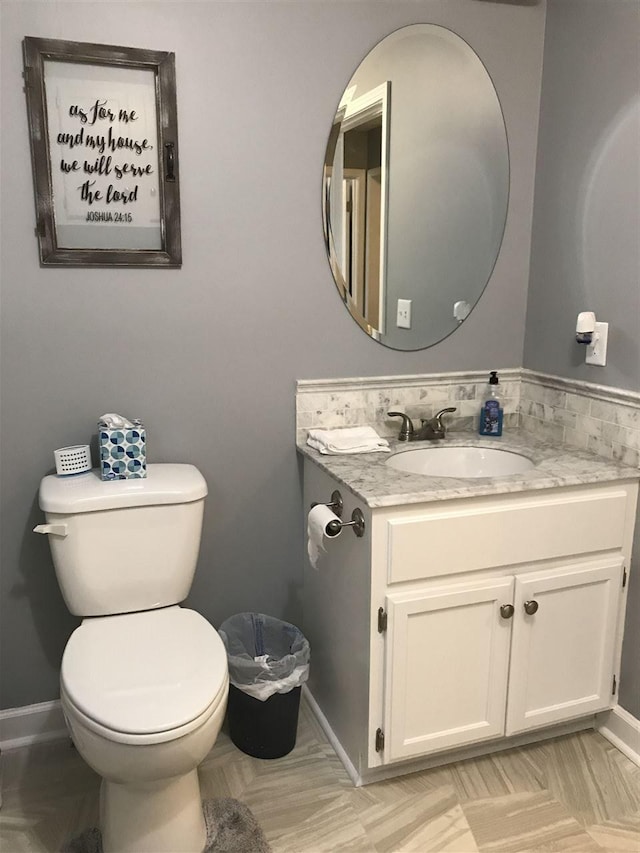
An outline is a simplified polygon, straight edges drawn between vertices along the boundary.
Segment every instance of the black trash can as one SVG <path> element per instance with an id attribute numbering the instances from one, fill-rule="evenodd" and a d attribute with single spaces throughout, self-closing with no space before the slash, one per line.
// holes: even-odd
<path id="1" fill-rule="evenodd" d="M 245 753 L 258 758 L 271 759 L 284 756 L 294 748 L 296 741 L 301 685 L 308 677 L 310 653 L 308 641 L 296 626 L 263 614 L 253 613 L 241 613 L 226 619 L 218 631 L 227 649 L 230 683 L 227 717 L 231 741 Z"/>

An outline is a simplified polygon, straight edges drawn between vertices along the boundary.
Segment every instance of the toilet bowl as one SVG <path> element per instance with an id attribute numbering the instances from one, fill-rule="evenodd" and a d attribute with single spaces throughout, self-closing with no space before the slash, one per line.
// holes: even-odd
<path id="1" fill-rule="evenodd" d="M 206 835 L 196 768 L 214 744 L 224 718 L 228 691 L 227 661 L 223 643 L 211 625 L 196 612 L 176 605 L 158 610 L 86 619 L 70 638 L 64 653 L 61 671 L 61 703 L 73 740 L 81 756 L 102 777 L 101 802 L 101 824 L 104 853 L 199 853 L 204 847 Z"/>

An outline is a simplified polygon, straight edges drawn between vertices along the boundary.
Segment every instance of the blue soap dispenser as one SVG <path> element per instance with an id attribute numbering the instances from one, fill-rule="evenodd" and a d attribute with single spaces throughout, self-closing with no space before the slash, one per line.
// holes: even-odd
<path id="1" fill-rule="evenodd" d="M 479 427 L 479 434 L 487 436 L 502 436 L 503 414 L 503 409 L 500 404 L 499 395 L 499 381 L 497 371 L 491 371 L 489 378 L 487 399 L 481 409 Z"/>

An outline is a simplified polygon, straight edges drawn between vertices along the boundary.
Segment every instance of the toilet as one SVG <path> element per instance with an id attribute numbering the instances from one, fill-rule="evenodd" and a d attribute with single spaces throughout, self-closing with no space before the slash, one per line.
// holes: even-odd
<path id="1" fill-rule="evenodd" d="M 104 853 L 202 853 L 206 838 L 197 767 L 213 746 L 223 722 L 228 694 L 227 650 L 213 627 L 198 612 L 181 606 L 191 587 L 198 557 L 207 485 L 201 473 L 191 464 L 149 464 L 146 478 L 102 482 L 97 470 L 69 477 L 45 476 L 40 484 L 39 501 L 47 521 L 34 530 L 48 535 L 58 582 L 69 611 L 84 618 L 68 641 L 61 664 L 61 703 L 73 742 L 85 761 L 101 776 L 100 819 Z"/>

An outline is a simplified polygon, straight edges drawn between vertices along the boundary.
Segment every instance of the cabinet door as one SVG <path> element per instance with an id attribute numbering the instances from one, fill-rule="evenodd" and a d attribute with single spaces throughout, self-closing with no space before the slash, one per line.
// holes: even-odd
<path id="1" fill-rule="evenodd" d="M 507 723 L 507 735 L 600 711 L 610 706 L 612 699 L 613 663 L 621 585 L 622 558 L 614 557 L 606 560 L 596 567 L 577 566 L 516 577 Z"/>
<path id="2" fill-rule="evenodd" d="M 392 593 L 386 599 L 388 619 L 385 668 L 385 761 L 392 761 L 500 736 L 504 730 L 511 619 L 501 617 L 500 605 L 512 603 L 513 577 L 410 593 Z"/>

